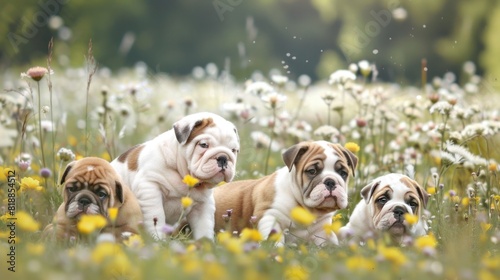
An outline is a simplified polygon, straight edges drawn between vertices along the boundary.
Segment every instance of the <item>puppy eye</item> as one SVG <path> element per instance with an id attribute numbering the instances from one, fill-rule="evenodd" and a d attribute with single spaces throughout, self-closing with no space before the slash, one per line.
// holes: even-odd
<path id="1" fill-rule="evenodd" d="M 69 187 L 68 185 L 66 189 L 71 193 L 74 192 L 76 192 L 78 188 L 74 185 L 70 185 Z"/>
<path id="2" fill-rule="evenodd" d="M 411 206 L 409 207 L 416 208 L 418 207 L 418 203 L 414 202 L 416 201 L 411 201 L 409 205 Z"/>
<path id="3" fill-rule="evenodd" d="M 388 202 L 388 198 L 385 196 L 383 196 L 377 199 L 377 203 L 381 204 L 382 205 L 386 204 Z"/>
<path id="4" fill-rule="evenodd" d="M 311 175 L 316 175 L 317 171 L 315 168 L 309 168 L 311 169 L 307 169 L 306 172 L 307 174 L 313 176 Z"/>
<path id="5" fill-rule="evenodd" d="M 97 194 L 100 199 L 103 199 L 107 197 L 107 193 L 101 190 L 102 191 L 98 191 Z"/>
<path id="6" fill-rule="evenodd" d="M 205 149 L 209 148 L 209 147 L 208 143 L 202 142 L 200 142 L 199 145 L 200 147 Z"/>
<path id="7" fill-rule="evenodd" d="M 344 181 L 346 180 L 348 176 L 348 172 L 344 171 L 346 170 L 341 170 L 339 173 L 341 177 L 342 177 Z"/>

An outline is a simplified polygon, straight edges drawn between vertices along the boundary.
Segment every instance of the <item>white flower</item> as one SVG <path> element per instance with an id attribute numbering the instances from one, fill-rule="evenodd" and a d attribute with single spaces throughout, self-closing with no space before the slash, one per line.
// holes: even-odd
<path id="1" fill-rule="evenodd" d="M 57 153 L 57 157 L 62 161 L 71 161 L 75 159 L 75 154 L 69 149 L 65 148 L 61 148 Z"/>
<path id="2" fill-rule="evenodd" d="M 271 80 L 277 84 L 277 85 L 281 86 L 285 84 L 288 80 L 288 77 L 281 75 L 272 75 Z"/>
<path id="3" fill-rule="evenodd" d="M 449 115 L 453 107 L 449 102 L 445 101 L 439 101 L 431 106 L 429 110 L 429 111 L 431 114 L 435 112 L 437 112 L 442 115 Z"/>
<path id="4" fill-rule="evenodd" d="M 274 140 L 271 144 L 271 140 L 270 137 L 262 132 L 258 131 L 253 131 L 250 136 L 254 142 L 256 147 L 259 148 L 268 148 L 270 144 L 271 146 L 271 150 L 273 151 L 277 151 L 281 149 L 280 145 L 275 141 Z"/>
<path id="5" fill-rule="evenodd" d="M 314 135 L 322 137 L 324 139 L 329 139 L 333 137 L 336 137 L 340 135 L 340 133 L 337 128 L 334 127 L 329 125 L 324 125 L 319 127 L 314 131 Z"/>
<path id="6" fill-rule="evenodd" d="M 274 91 L 262 96 L 261 95 L 261 99 L 268 108 L 275 109 L 279 108 L 286 102 L 287 98 L 287 97 Z"/>
<path id="7" fill-rule="evenodd" d="M 253 82 L 247 85 L 245 92 L 259 96 L 266 94 L 267 94 L 274 91 L 274 88 L 266 82 L 258 81 L 257 82 Z"/>
<path id="8" fill-rule="evenodd" d="M 462 163 L 466 162 L 466 161 L 475 165 L 488 165 L 488 161 L 485 159 L 473 154 L 468 151 L 465 147 L 454 144 L 448 140 L 445 144 L 445 151 L 442 152 L 442 157 L 447 159 L 454 163 Z"/>
<path id="9" fill-rule="evenodd" d="M 354 81 L 356 79 L 356 75 L 355 74 L 348 70 L 338 70 L 336 71 L 330 75 L 329 80 L 329 84 L 337 84 L 343 86 L 350 81 Z"/>

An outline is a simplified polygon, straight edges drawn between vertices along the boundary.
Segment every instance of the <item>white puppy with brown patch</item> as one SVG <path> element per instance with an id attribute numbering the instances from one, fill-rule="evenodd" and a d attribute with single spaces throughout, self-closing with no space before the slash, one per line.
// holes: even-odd
<path id="1" fill-rule="evenodd" d="M 213 241 L 214 235 L 214 217 L 215 205 L 212 188 L 222 181 L 229 182 L 234 178 L 237 155 L 240 148 L 237 130 L 233 124 L 216 114 L 204 112 L 186 116 L 173 124 L 173 128 L 149 141 L 131 148 L 113 161 L 112 165 L 130 187 L 138 200 L 144 217 L 145 228 L 156 238 L 164 238 L 161 231 L 166 224 L 175 225 L 179 220 L 183 211 L 181 198 L 189 195 L 193 202 L 191 206 L 184 210 L 186 220 L 192 230 L 194 239 L 207 238 Z M 200 182 L 191 188 L 182 181 L 186 174 L 196 178 Z"/>
<path id="2" fill-rule="evenodd" d="M 409 235 L 418 236 L 425 235 L 427 230 L 427 225 L 424 219 L 422 219 L 422 213 L 426 206 L 429 197 L 426 191 L 415 181 L 403 174 L 392 173 L 376 178 L 361 190 L 362 199 L 356 206 L 346 226 L 342 227 L 339 234 L 343 237 L 352 236 L 361 237 L 368 233 L 379 234 L 387 231 L 395 241 L 401 241 L 402 236 Z M 406 221 L 404 215 L 407 213 L 418 216 L 418 221 L 411 225 Z"/>
<path id="3" fill-rule="evenodd" d="M 338 240 L 335 234 L 327 234 L 323 226 L 332 224 L 332 218 L 335 211 L 346 207 L 348 202 L 347 193 L 349 174 L 353 175 L 357 164 L 357 157 L 342 146 L 324 141 L 298 143 L 286 150 L 282 156 L 286 166 L 272 174 L 259 179 L 238 181 L 222 185 L 216 188 L 214 194 L 216 202 L 216 232 L 223 229 L 240 232 L 245 227 L 252 227 L 256 224 L 259 231 L 266 240 L 273 231 L 282 234 L 279 243 L 292 242 L 296 239 L 311 241 L 318 245 L 330 243 L 337 244 Z M 306 228 L 296 224 L 291 217 L 291 210 L 298 206 L 303 207 L 315 215 L 317 219 L 314 223 Z M 228 210 L 232 210 L 229 225 L 223 216 Z"/>

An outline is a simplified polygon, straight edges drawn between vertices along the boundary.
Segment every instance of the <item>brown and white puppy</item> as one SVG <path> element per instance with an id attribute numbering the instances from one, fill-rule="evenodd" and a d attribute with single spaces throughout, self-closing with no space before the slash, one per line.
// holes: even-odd
<path id="1" fill-rule="evenodd" d="M 240 148 L 237 130 L 233 124 L 216 114 L 204 112 L 186 116 L 173 124 L 173 128 L 147 142 L 133 147 L 121 155 L 112 162 L 113 166 L 131 188 L 138 200 L 144 216 L 144 224 L 146 229 L 154 238 L 163 239 L 162 228 L 167 224 L 176 226 L 183 212 L 195 239 L 206 238 L 213 240 L 214 236 L 214 219 L 215 205 L 212 188 L 222 181 L 229 182 L 234 178 L 237 155 Z M 186 174 L 199 179 L 199 183 L 191 189 L 183 180 Z M 181 198 L 188 195 L 193 201 L 192 205 L 183 211 Z"/>
<path id="2" fill-rule="evenodd" d="M 331 224 L 333 215 L 335 211 L 346 207 L 348 202 L 347 189 L 349 174 L 353 175 L 357 164 L 357 157 L 342 146 L 324 141 L 308 142 L 302 142 L 291 147 L 281 155 L 286 166 L 272 174 L 259 179 L 238 181 L 222 185 L 216 188 L 214 194 L 216 203 L 215 228 L 217 232 L 223 229 L 241 232 L 244 227 L 253 227 L 256 222 L 258 229 L 266 240 L 272 232 L 281 233 L 281 239 L 277 242 L 280 246 L 285 242 L 293 242 L 295 238 L 311 241 L 318 245 L 330 242 L 337 245 L 338 241 L 335 234 L 326 234 L 324 224 Z M 290 217 L 291 210 L 300 205 L 317 216 L 316 222 L 306 228 L 296 225 Z M 227 211 L 232 209 L 229 225 L 223 216 Z M 290 233 L 285 235 L 286 230 Z"/>
<path id="3" fill-rule="evenodd" d="M 402 236 L 409 235 L 420 236 L 426 234 L 427 229 L 427 225 L 424 219 L 422 219 L 422 213 L 426 206 L 429 197 L 426 191 L 415 181 L 404 175 L 395 173 L 391 173 L 377 178 L 361 190 L 361 195 L 363 199 L 356 205 L 347 225 L 340 229 L 340 236 L 352 236 L 361 237 L 368 233 L 378 234 L 384 232 L 388 232 L 395 241 L 401 241 Z M 407 213 L 418 216 L 418 222 L 410 226 L 403 216 Z"/>
<path id="4" fill-rule="evenodd" d="M 122 182 L 119 176 L 107 161 L 96 157 L 87 157 L 68 164 L 61 178 L 61 185 L 64 185 L 63 190 L 63 202 L 58 209 L 54 218 L 54 223 L 48 225 L 44 231 L 43 236 L 48 237 L 52 234 L 59 240 L 71 237 L 78 237 L 78 232 L 76 226 L 82 214 L 93 215 L 101 215 L 108 218 L 108 209 L 112 207 L 118 208 L 118 214 L 114 223 L 108 222 L 107 226 L 100 231 L 112 233 L 120 241 L 122 233 L 127 232 L 138 234 L 139 230 L 138 226 L 142 219 L 142 214 L 138 203 L 131 191 Z"/>

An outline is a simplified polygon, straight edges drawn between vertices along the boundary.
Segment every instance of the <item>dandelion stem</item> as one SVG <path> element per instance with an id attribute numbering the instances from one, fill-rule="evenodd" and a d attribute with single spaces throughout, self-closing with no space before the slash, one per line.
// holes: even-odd
<path id="1" fill-rule="evenodd" d="M 54 108 L 53 105 L 52 80 L 51 82 L 51 67 L 52 53 L 53 43 L 53 39 L 52 37 L 48 44 L 49 53 L 47 61 L 48 70 L 47 77 L 49 93 L 50 101 L 50 114 L 52 129 L 51 133 L 52 147 L 52 169 L 54 173 L 55 171 L 55 163 L 54 159 L 55 147 L 55 132 L 56 134 L 53 115 Z M 57 184 L 56 178 L 54 175 L 53 180 L 53 185 L 56 186 Z"/>
<path id="2" fill-rule="evenodd" d="M 271 128 L 269 145 L 268 145 L 266 157 L 264 170 L 264 174 L 268 174 L 267 171 L 268 173 L 269 160 L 271 151 L 271 147 L 273 143 L 274 129 L 276 122 L 276 108 L 273 107 L 272 109 L 273 113 L 273 123 Z"/>

